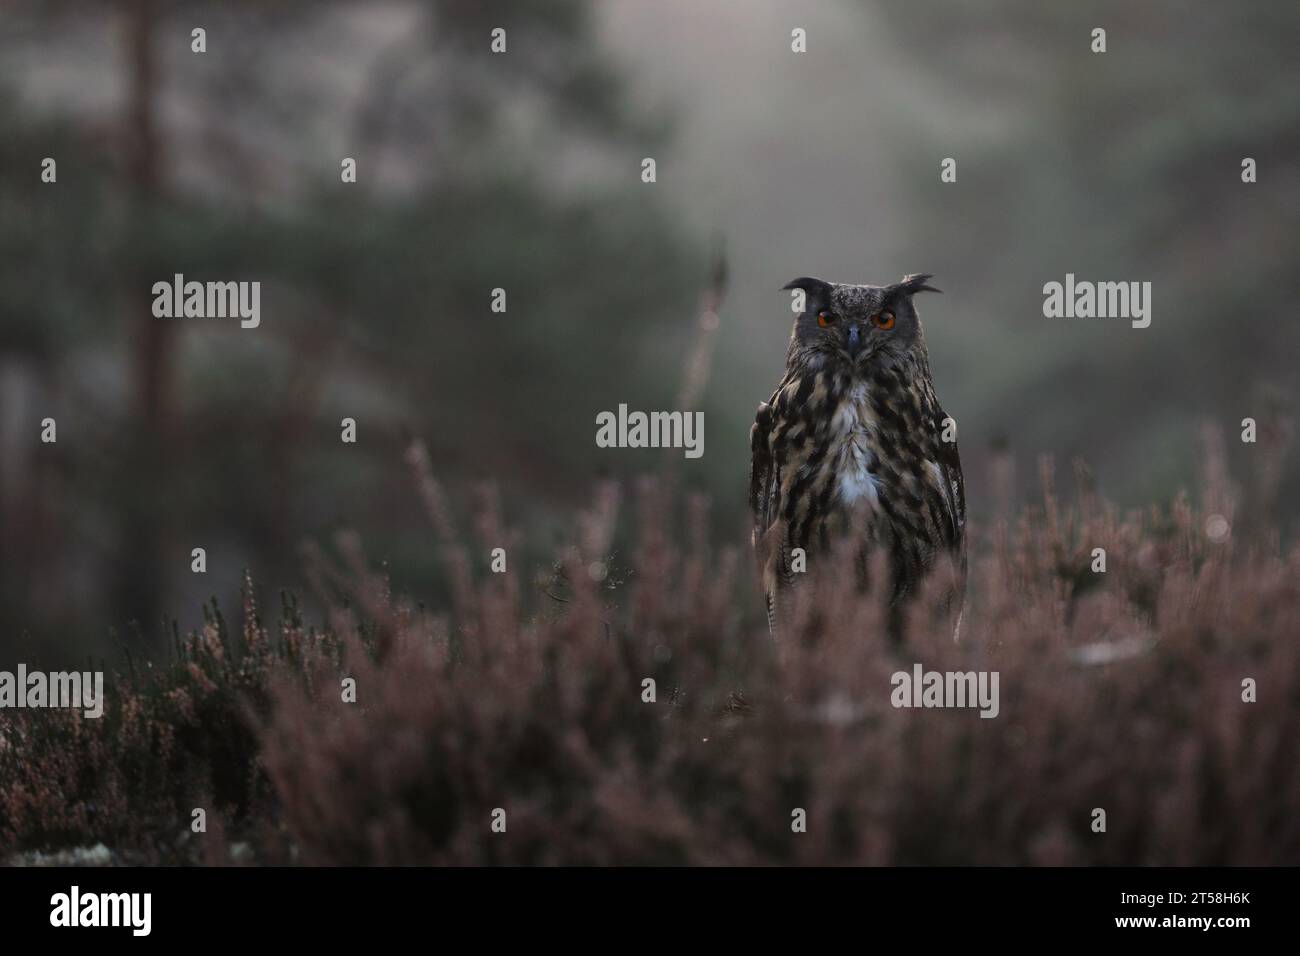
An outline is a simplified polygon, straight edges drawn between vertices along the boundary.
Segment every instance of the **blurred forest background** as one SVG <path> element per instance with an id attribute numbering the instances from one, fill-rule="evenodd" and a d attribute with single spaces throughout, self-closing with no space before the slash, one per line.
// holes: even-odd
<path id="1" fill-rule="evenodd" d="M 959 422 L 973 518 L 994 509 L 984 478 L 993 449 L 1007 449 L 1029 496 L 1039 452 L 1086 459 L 1102 489 L 1126 506 L 1166 501 L 1197 476 L 1199 426 L 1214 421 L 1235 438 L 1246 415 L 1273 432 L 1289 430 L 1297 395 L 1300 216 L 1300 6 L 1293 2 L 1033 4 L 1030 0 L 731 4 L 718 0 L 306 3 L 3 0 L 0 16 L 0 667 L 20 642 L 40 646 L 32 661 L 109 648 L 108 632 L 153 646 L 168 614 L 193 627 L 209 594 L 233 605 L 244 567 L 268 588 L 302 586 L 300 543 L 354 527 L 400 588 L 433 601 L 441 591 L 437 562 L 402 455 L 409 434 L 426 440 L 435 472 L 454 490 L 491 477 L 527 543 L 511 560 L 542 560 L 573 531 L 561 519 L 586 500 L 598 475 L 635 475 L 681 453 L 598 450 L 593 439 L 599 410 L 673 408 L 715 242 L 726 246 L 731 278 L 705 394 L 705 456 L 675 465 L 684 482 L 711 495 L 717 533 L 741 540 L 749 423 L 779 376 L 792 315 L 781 285 L 798 274 L 877 283 L 925 270 L 945 292 L 921 304 L 939 396 Z M 1081 279 L 1151 281 L 1154 321 L 1142 331 L 1121 320 L 1045 320 L 1041 287 L 1070 271 Z M 249 331 L 234 320 L 155 320 L 150 286 L 172 277 L 262 282 L 262 325 Z M 1294 533 L 1300 474 L 1293 458 L 1277 476 L 1283 534 Z M 1229 441 L 1234 474 L 1252 475 L 1251 446 Z M 208 574 L 190 573 L 190 550 L 207 548 Z M 358 444 L 340 443 L 342 417 L 358 420 Z M 489 31 L 507 29 L 508 53 L 490 54 Z M 58 184 L 40 183 L 42 158 L 58 160 Z M 58 444 L 40 443 L 42 418 L 58 420 Z M 358 183 L 340 183 L 341 158 L 357 159 Z M 809 53 L 790 52 L 792 28 L 807 29 Z M 1089 51 L 1094 26 L 1108 30 L 1108 53 Z M 657 158 L 658 183 L 640 182 L 644 156 Z M 492 288 L 508 290 L 508 313 L 490 311 Z M 942 158 L 957 159 L 957 183 L 940 183 Z M 1258 161 L 1259 183 L 1240 182 L 1245 156 Z M 190 52 L 192 28 L 207 30 L 207 53 Z"/>

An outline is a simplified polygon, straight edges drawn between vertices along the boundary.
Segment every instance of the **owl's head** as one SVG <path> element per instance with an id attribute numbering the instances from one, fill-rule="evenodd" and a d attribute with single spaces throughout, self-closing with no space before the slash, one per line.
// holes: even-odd
<path id="1" fill-rule="evenodd" d="M 804 310 L 796 319 L 790 347 L 791 357 L 821 365 L 837 363 L 851 371 L 891 364 L 925 349 L 917 314 L 912 303 L 913 294 L 923 291 L 941 291 L 926 284 L 930 274 L 914 274 L 888 286 L 841 284 L 810 277 L 801 277 L 785 285 L 784 290 L 800 289 L 805 293 Z"/>

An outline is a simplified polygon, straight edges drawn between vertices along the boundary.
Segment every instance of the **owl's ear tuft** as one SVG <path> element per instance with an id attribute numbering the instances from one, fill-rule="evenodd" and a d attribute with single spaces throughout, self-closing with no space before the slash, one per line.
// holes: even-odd
<path id="1" fill-rule="evenodd" d="M 918 292 L 927 291 L 941 293 L 937 288 L 927 284 L 927 280 L 932 278 L 933 274 L 909 274 L 896 284 L 895 288 L 910 295 Z"/>
<path id="2" fill-rule="evenodd" d="M 815 277 L 808 277 L 804 276 L 793 280 L 782 287 L 783 290 L 803 290 L 805 294 L 806 311 L 813 311 L 829 304 L 830 294 L 833 284 Z"/>

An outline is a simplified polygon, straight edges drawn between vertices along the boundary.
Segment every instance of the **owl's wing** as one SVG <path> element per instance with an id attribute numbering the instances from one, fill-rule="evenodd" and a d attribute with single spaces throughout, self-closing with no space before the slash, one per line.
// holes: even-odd
<path id="1" fill-rule="evenodd" d="M 780 468 L 774 457 L 772 443 L 774 394 L 770 402 L 760 404 L 750 434 L 751 456 L 749 503 L 753 518 L 752 544 L 766 601 L 769 629 L 776 634 L 776 589 L 785 561 L 785 533 L 780 521 L 779 484 Z"/>
<path id="2" fill-rule="evenodd" d="M 771 523 L 775 506 L 773 499 L 776 495 L 775 470 L 770 442 L 772 423 L 772 406 L 768 403 L 760 403 L 750 434 L 751 458 L 749 502 L 754 522 L 754 540 L 755 546 Z"/>
<path id="3" fill-rule="evenodd" d="M 964 490 L 964 480 L 957 443 L 939 441 L 936 450 L 939 489 L 945 520 L 942 529 L 945 539 L 944 543 L 953 551 L 964 550 L 964 530 L 966 519 L 966 508 Z"/>
<path id="4" fill-rule="evenodd" d="M 964 606 L 967 571 L 967 558 L 965 534 L 966 506 L 964 491 L 964 481 L 957 441 L 947 442 L 939 440 L 935 449 L 936 476 L 941 507 L 944 516 L 939 529 L 944 538 L 943 543 L 952 555 L 955 575 L 953 601 L 958 615 L 955 636 L 960 632 L 961 620 L 961 611 Z M 941 410 L 940 415 L 941 422 L 944 416 Z"/>

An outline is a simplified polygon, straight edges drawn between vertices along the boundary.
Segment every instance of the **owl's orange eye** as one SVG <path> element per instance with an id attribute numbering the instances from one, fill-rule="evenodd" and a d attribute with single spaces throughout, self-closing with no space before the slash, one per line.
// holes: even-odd
<path id="1" fill-rule="evenodd" d="M 818 323 L 821 328 L 826 328 L 833 324 L 835 320 L 834 315 L 828 311 L 822 310 L 818 315 Z"/>
<path id="2" fill-rule="evenodd" d="M 879 328 L 887 331 L 892 329 L 895 324 L 895 317 L 893 312 L 885 311 L 878 314 L 874 317 L 874 324 Z"/>

